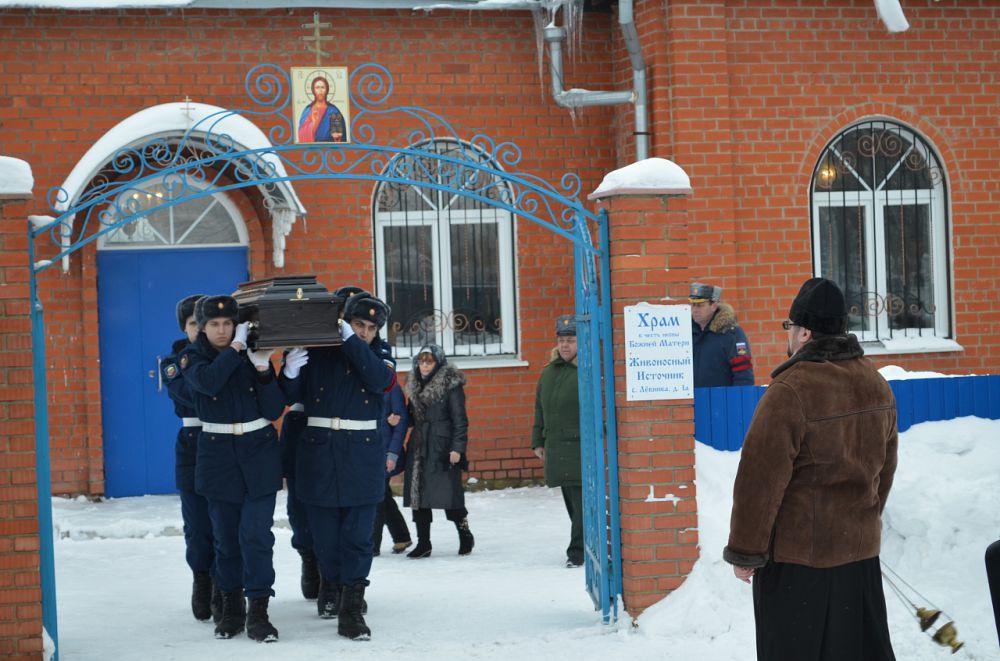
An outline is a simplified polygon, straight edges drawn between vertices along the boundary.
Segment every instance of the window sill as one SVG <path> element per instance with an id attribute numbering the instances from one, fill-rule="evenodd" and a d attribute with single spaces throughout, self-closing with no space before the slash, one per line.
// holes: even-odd
<path id="1" fill-rule="evenodd" d="M 964 351 L 963 347 L 955 341 L 949 339 L 932 337 L 912 337 L 870 342 L 860 342 L 867 356 L 927 353 L 956 352 Z"/>
<path id="2" fill-rule="evenodd" d="M 531 366 L 529 362 L 510 356 L 498 356 L 494 357 L 486 356 L 467 357 L 463 356 L 450 356 L 447 361 L 463 370 L 480 369 L 491 369 L 525 367 Z M 408 373 L 412 367 L 412 358 L 403 358 L 397 365 L 397 373 Z"/>

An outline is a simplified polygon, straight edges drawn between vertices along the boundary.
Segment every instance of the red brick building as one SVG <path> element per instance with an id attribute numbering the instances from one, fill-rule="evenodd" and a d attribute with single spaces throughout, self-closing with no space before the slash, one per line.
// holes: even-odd
<path id="1" fill-rule="evenodd" d="M 688 172 L 695 194 L 688 200 L 611 201 L 615 305 L 683 298 L 688 281 L 706 280 L 723 287 L 753 345 L 759 385 L 785 355 L 779 323 L 800 282 L 815 273 L 838 278 L 857 307 L 851 322 L 879 363 L 952 373 L 988 373 L 994 370 L 998 257 L 997 194 L 989 165 L 1000 153 L 997 111 L 1000 6 L 982 0 L 906 2 L 909 31 L 888 35 L 870 0 L 635 0 L 634 12 L 649 83 L 649 155 L 673 160 Z M 373 61 L 392 72 L 394 105 L 428 108 L 446 119 L 464 141 L 480 133 L 521 147 L 517 169 L 556 183 L 565 172 L 578 173 L 584 197 L 606 173 L 635 160 L 632 106 L 592 107 L 571 112 L 554 104 L 539 56 L 531 11 L 411 10 L 411 3 L 317 2 L 306 8 L 229 8 L 226 2 L 194 1 L 188 6 L 71 10 L 0 4 L 0 153 L 30 162 L 35 180 L 34 199 L 7 201 L 0 212 L 0 325 L 2 336 L 0 491 L 0 654 L 30 657 L 40 649 L 30 324 L 26 216 L 49 213 L 48 190 L 64 184 L 94 145 L 123 120 L 163 103 L 248 108 L 243 76 L 266 61 L 286 70 L 316 61 L 301 40 L 317 10 L 325 34 L 323 65 L 356 68 Z M 540 478 L 540 468 L 528 449 L 535 381 L 551 347 L 551 319 L 573 307 L 572 252 L 568 242 L 544 228 L 510 219 L 489 219 L 491 242 L 468 241 L 491 249 L 490 277 L 468 279 L 462 269 L 483 259 L 475 251 L 449 261 L 452 234 L 439 228 L 444 207 L 412 200 L 406 216 L 434 211 L 429 247 L 439 292 L 451 287 L 442 333 L 469 376 L 472 475 L 497 484 Z M 91 244 L 39 278 L 45 312 L 53 492 L 98 495 L 106 493 L 106 408 L 113 399 L 101 371 L 109 359 L 104 318 L 139 305 L 141 299 L 102 289 L 102 260 L 124 246 L 151 247 L 133 234 Z M 224 246 L 245 250 L 248 278 L 314 272 L 330 288 L 350 283 L 374 288 L 393 302 L 392 255 L 385 250 L 396 212 L 373 181 L 301 181 L 293 186 L 304 211 L 284 238 L 282 268 L 273 257 L 281 239 L 262 194 L 251 189 L 226 193 L 215 211 L 229 230 Z M 694 481 L 689 408 L 662 417 L 653 406 L 629 414 L 623 402 L 620 441 L 657 437 L 675 457 L 668 471 L 647 475 L 652 459 L 624 463 L 623 496 L 622 513 L 653 521 L 640 502 L 645 480 L 663 484 Z M 585 11 L 572 57 L 566 56 L 564 88 L 628 91 L 634 80 L 616 14 L 610 11 Z M 639 563 L 672 558 L 674 574 L 682 578 L 696 556 L 694 536 L 675 532 L 690 527 L 694 501 L 678 503 L 673 536 L 624 539 Z M 453 320 L 462 313 L 455 293 L 461 284 L 490 285 L 494 318 L 480 338 L 464 341 Z M 680 582 L 634 584 L 633 615 Z M 403 140 L 401 128 L 387 121 L 376 125 L 385 140 Z M 56 255 L 53 243 L 38 241 L 39 258 Z M 184 249 L 183 241 L 166 241 L 165 248 Z M 663 543 L 689 550 L 658 552 Z M 414 340 L 401 331 L 397 347 Z"/>

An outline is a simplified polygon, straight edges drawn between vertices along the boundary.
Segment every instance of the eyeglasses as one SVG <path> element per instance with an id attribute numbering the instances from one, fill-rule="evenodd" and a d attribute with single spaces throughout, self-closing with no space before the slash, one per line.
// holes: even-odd
<path id="1" fill-rule="evenodd" d="M 790 329 L 792 327 L 796 325 L 792 322 L 788 320 L 786 320 L 782 322 L 782 328 L 786 331 Z"/>

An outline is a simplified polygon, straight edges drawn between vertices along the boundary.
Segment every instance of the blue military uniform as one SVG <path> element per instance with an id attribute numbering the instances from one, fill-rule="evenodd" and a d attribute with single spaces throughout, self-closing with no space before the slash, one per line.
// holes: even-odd
<path id="1" fill-rule="evenodd" d="M 372 535 L 376 507 L 384 495 L 385 452 L 377 422 L 384 414 L 384 395 L 396 382 L 392 363 L 380 356 L 384 342 L 369 344 L 353 333 L 353 322 L 357 320 L 366 331 L 383 327 L 390 314 L 388 305 L 363 290 L 348 295 L 340 330 L 345 338 L 343 345 L 290 351 L 281 374 L 288 401 L 302 401 L 308 421 L 296 451 L 296 495 L 306 506 L 320 572 L 320 586 L 317 598 L 317 612 L 324 618 L 338 617 L 338 634 L 356 640 L 368 639 L 371 633 L 362 614 L 368 610 L 363 599 L 373 558 Z"/>
<path id="2" fill-rule="evenodd" d="M 376 505 L 384 495 L 385 450 L 376 424 L 383 411 L 383 391 L 395 382 L 394 371 L 357 336 L 351 336 L 339 347 L 309 348 L 309 361 L 294 380 L 282 375 L 281 381 L 290 401 L 302 401 L 307 418 L 343 419 L 355 422 L 371 422 L 370 429 L 337 429 L 308 425 L 300 436 L 296 453 L 296 495 L 307 507 L 322 579 L 337 585 L 366 584 L 371 565 L 371 537 Z M 341 553 L 333 552 L 339 545 Z"/>
<path id="3" fill-rule="evenodd" d="M 273 595 L 273 535 L 271 531 L 276 492 L 282 487 L 281 452 L 275 428 L 269 423 L 256 430 L 244 432 L 236 426 L 230 433 L 210 431 L 210 424 L 228 425 L 276 420 L 282 413 L 286 402 L 272 370 L 260 375 L 244 355 L 230 348 L 216 350 L 202 333 L 180 356 L 180 367 L 195 396 L 196 411 L 204 426 L 199 438 L 195 477 L 195 489 L 208 500 L 216 543 L 217 570 L 220 588 L 225 594 L 243 590 L 249 599 Z"/>
<path id="4" fill-rule="evenodd" d="M 727 386 L 754 385 L 754 378 L 750 346 L 745 332 L 737 324 L 733 307 L 721 302 L 713 317 L 704 330 L 698 324 L 692 321 L 693 365 L 695 388 Z"/>
<path id="5" fill-rule="evenodd" d="M 161 363 L 162 376 L 169 396 L 174 404 L 175 413 L 183 422 L 183 426 L 179 429 L 175 445 L 175 483 L 180 495 L 186 550 L 186 560 L 193 572 L 208 572 L 214 569 L 214 546 L 207 500 L 195 491 L 195 474 L 197 441 L 201 426 L 195 407 L 193 394 L 179 367 L 179 353 L 190 344 L 186 338 L 173 342 L 172 351 Z"/>

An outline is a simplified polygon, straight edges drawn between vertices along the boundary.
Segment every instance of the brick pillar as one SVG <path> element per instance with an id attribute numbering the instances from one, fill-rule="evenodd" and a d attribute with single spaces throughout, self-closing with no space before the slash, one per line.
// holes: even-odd
<path id="1" fill-rule="evenodd" d="M 645 301 L 652 304 L 686 303 L 688 290 L 687 197 L 682 195 L 612 192 L 598 203 L 608 210 L 610 226 L 611 274 L 619 475 L 623 587 L 624 608 L 633 618 L 681 585 L 698 556 L 697 512 L 694 479 L 694 400 L 626 401 L 623 307 Z"/>
<path id="2" fill-rule="evenodd" d="M 42 650 L 42 620 L 38 520 L 36 489 L 31 337 L 27 275 L 27 210 L 23 200 L 16 196 L 0 196 L 0 659 L 40 659 Z"/>

